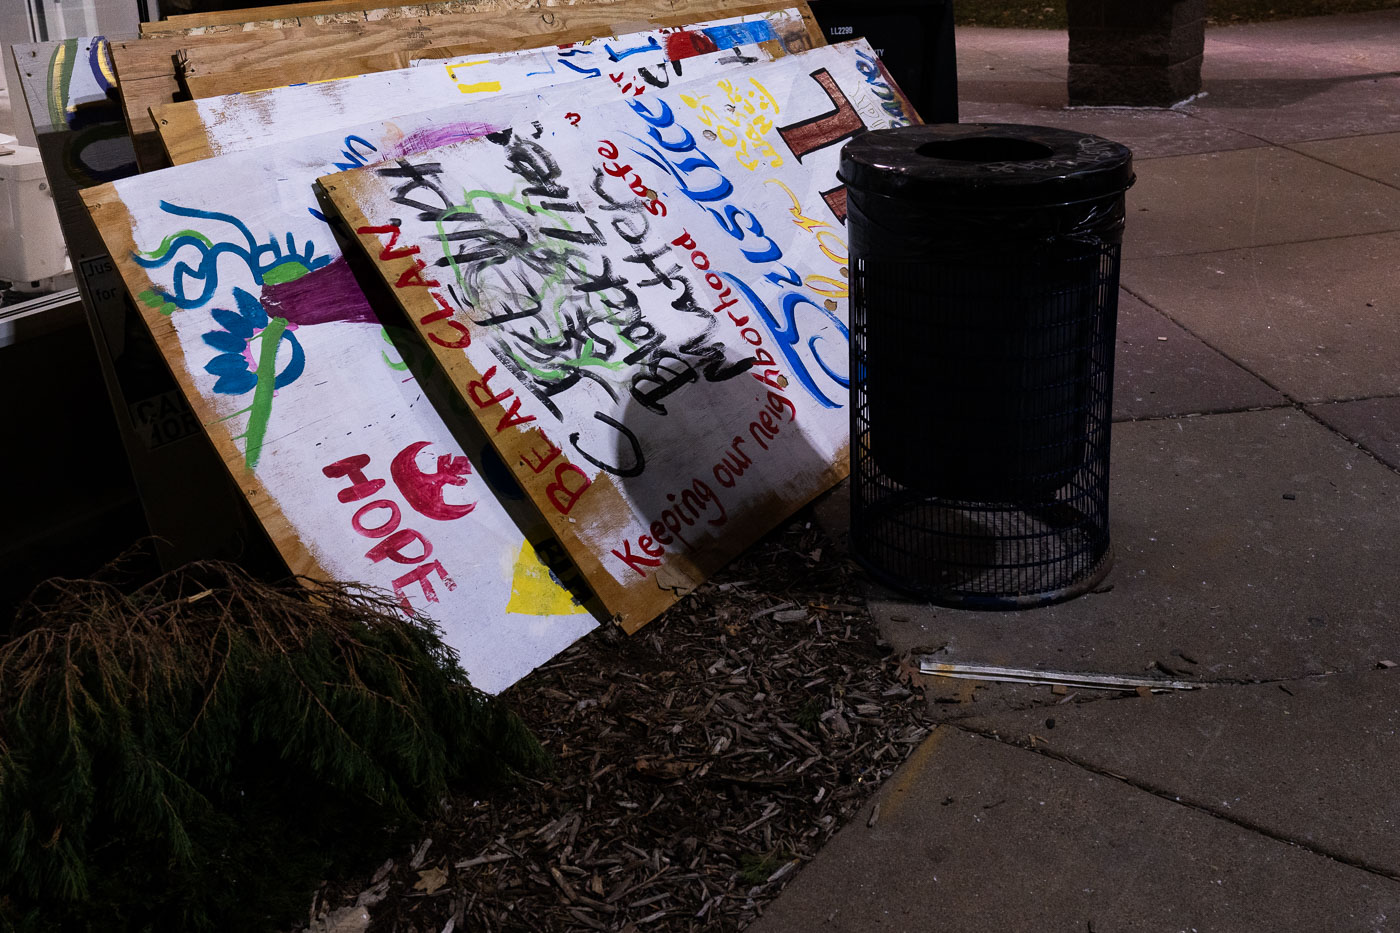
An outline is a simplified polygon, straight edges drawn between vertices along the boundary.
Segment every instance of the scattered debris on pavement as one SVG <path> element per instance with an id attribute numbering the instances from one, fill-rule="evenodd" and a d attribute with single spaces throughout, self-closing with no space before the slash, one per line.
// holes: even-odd
<path id="1" fill-rule="evenodd" d="M 1156 678 L 1077 672 L 1068 672 L 944 662 L 925 657 L 920 659 L 919 670 L 924 675 L 993 682 L 1038 684 L 1086 689 L 1154 692 L 1172 690 L 1192 690 L 1211 685 L 1206 682 L 1181 681 Z"/>

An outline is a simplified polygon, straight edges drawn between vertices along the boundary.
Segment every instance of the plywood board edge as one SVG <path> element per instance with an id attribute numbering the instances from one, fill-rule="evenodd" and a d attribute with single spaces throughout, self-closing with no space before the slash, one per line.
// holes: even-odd
<path id="1" fill-rule="evenodd" d="M 151 108 L 150 114 L 168 157 L 173 165 L 180 165 L 213 157 L 215 153 L 209 143 L 209 129 L 206 125 L 195 101 L 184 101 Z"/>
<path id="2" fill-rule="evenodd" d="M 151 33 L 179 33 L 190 29 L 214 26 L 236 26 L 269 21 L 349 13 L 366 13 L 383 9 L 399 9 L 407 7 L 429 7 L 428 14 L 433 15 L 432 7 L 440 5 L 432 0 L 410 4 L 396 3 L 391 0 L 320 0 L 320 2 L 307 2 L 266 6 L 251 6 L 230 10 L 188 14 L 177 14 L 157 23 L 143 24 L 143 36 L 145 26 L 151 26 Z"/>
<path id="3" fill-rule="evenodd" d="M 130 258 L 138 252 L 132 236 L 132 219 L 114 184 L 108 183 L 79 191 L 81 198 L 117 266 L 123 282 L 143 322 L 160 349 L 163 358 L 232 479 L 251 506 L 293 575 L 325 580 L 333 579 L 315 556 L 296 534 L 269 491 L 251 471 L 244 468 L 244 456 L 220 415 L 211 408 L 202 394 L 194 390 L 189 371 L 171 365 L 171 359 L 185 360 L 170 318 L 150 307 L 137 296 L 154 289 L 154 284 Z"/>
<path id="4" fill-rule="evenodd" d="M 125 42 L 112 42 L 109 47 L 111 52 L 111 58 L 118 91 L 121 101 L 121 110 L 128 134 L 137 150 L 137 165 L 142 171 L 149 170 L 145 162 L 148 157 L 142 150 L 140 141 L 142 137 L 137 130 L 137 121 L 133 115 L 133 102 L 138 96 L 132 92 L 137 80 L 123 74 L 124 57 L 117 54 L 129 43 Z"/>

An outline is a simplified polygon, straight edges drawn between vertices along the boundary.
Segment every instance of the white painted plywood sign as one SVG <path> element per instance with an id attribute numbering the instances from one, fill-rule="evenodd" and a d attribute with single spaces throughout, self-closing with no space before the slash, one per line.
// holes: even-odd
<path id="1" fill-rule="evenodd" d="M 102 236 L 195 413 L 280 550 L 295 571 L 374 584 L 397 594 L 406 612 L 427 613 L 440 621 L 476 685 L 491 691 L 503 689 L 596 624 L 551 577 L 573 570 L 561 550 L 537 556 L 502 501 L 523 494 L 487 443 L 473 444 L 463 425 L 477 431 L 465 401 L 456 412 L 435 410 L 415 375 L 439 373 L 431 361 L 413 366 L 421 341 L 398 325 L 400 310 L 371 307 L 341 255 L 312 193 L 314 178 L 341 165 L 409 155 L 435 142 L 497 132 L 545 106 L 538 95 L 515 97 L 492 93 L 458 98 L 453 105 L 286 138 L 272 128 L 269 145 L 120 181 L 83 193 Z M 579 78 L 577 100 L 617 93 L 611 82 Z M 689 60 L 688 67 L 717 74 L 735 65 L 717 62 L 726 51 Z"/>
<path id="2" fill-rule="evenodd" d="M 389 119 L 467 99 L 478 100 L 500 93 L 515 93 L 598 77 L 625 64 L 642 80 L 662 88 L 672 81 L 710 72 L 721 66 L 765 61 L 811 47 L 806 25 L 798 9 L 780 9 L 675 28 L 663 28 L 565 45 L 486 55 L 421 60 L 412 68 L 367 74 L 345 79 L 208 98 L 177 106 L 196 113 L 207 134 L 210 152 L 219 154 L 268 144 L 270 126 L 280 142 L 352 123 Z"/>
<path id="3" fill-rule="evenodd" d="M 841 143 L 862 130 L 906 123 L 911 112 L 864 42 L 819 49 L 763 65 L 656 89 L 622 63 L 608 75 L 616 98 L 602 105 L 551 99 L 480 139 L 321 179 L 323 187 L 439 359 L 453 384 L 609 610 L 633 631 L 798 507 L 845 475 L 848 448 L 845 203 L 835 172 Z"/>

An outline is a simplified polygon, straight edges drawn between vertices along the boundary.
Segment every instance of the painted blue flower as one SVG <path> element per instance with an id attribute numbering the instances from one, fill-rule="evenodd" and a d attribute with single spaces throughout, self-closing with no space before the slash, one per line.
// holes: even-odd
<path id="1" fill-rule="evenodd" d="M 269 327 L 269 319 L 259 300 L 242 288 L 234 288 L 237 310 L 214 308 L 210 313 L 222 329 L 203 333 L 202 338 L 205 343 L 220 352 L 204 366 L 206 372 L 218 377 L 213 387 L 214 392 L 237 395 L 252 391 L 257 384 L 256 364 L 250 370 L 248 348 L 251 339 Z M 282 388 L 297 379 L 304 372 L 305 360 L 304 350 L 291 330 L 282 330 L 286 322 L 279 320 L 280 339 L 290 342 L 293 355 L 282 371 L 275 376 L 273 388 Z"/>

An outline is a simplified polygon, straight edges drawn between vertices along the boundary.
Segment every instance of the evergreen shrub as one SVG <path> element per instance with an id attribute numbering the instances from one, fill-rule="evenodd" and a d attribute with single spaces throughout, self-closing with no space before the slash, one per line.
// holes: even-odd
<path id="1" fill-rule="evenodd" d="M 372 853 L 392 827 L 407 828 L 433 810 L 453 786 L 547 770 L 547 756 L 519 719 L 493 698 L 473 688 L 433 622 L 403 619 L 392 600 L 372 590 L 345 584 L 266 585 L 228 563 L 192 564 L 142 586 L 122 586 L 111 572 L 94 580 L 47 580 L 17 612 L 12 636 L 0 643 L 0 926 L 26 930 L 249 930 L 285 928 L 304 914 L 314 887 L 343 852 Z"/>

